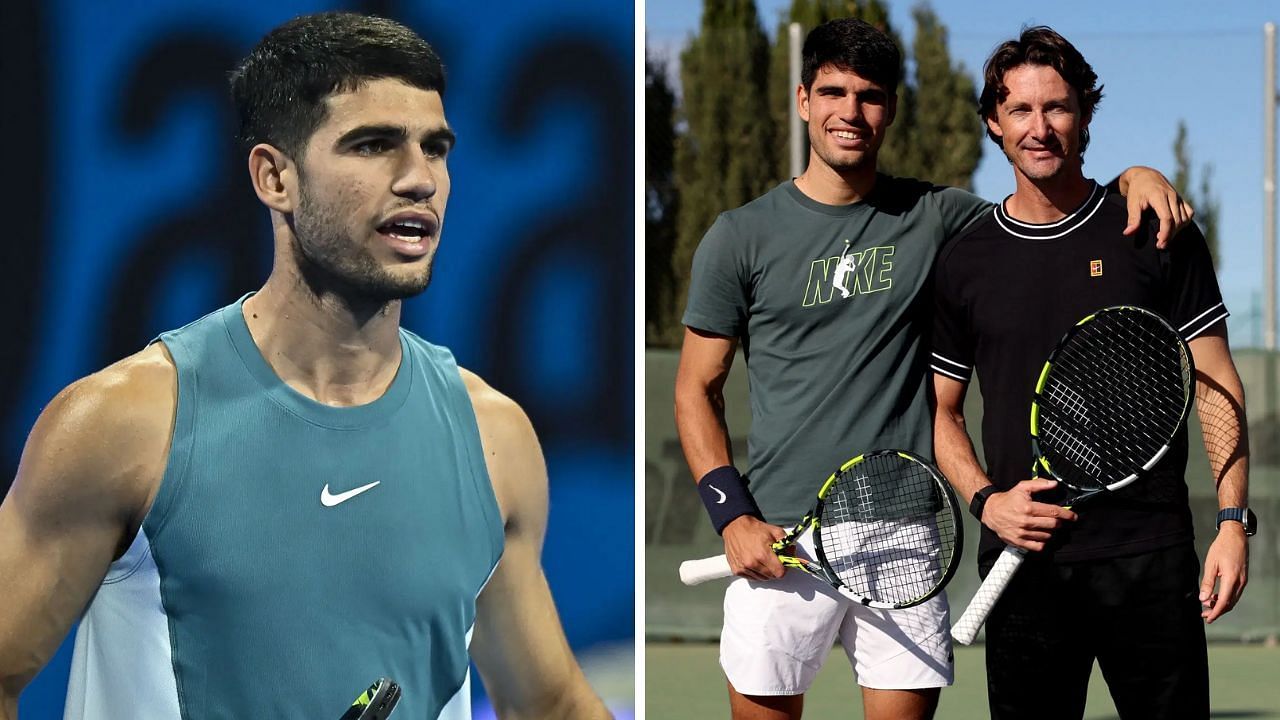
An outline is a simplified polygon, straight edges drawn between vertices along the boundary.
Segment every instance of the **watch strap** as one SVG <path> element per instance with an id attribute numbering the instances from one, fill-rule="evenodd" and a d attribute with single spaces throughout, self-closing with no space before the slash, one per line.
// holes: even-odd
<path id="1" fill-rule="evenodd" d="M 1221 509 L 1218 513 L 1215 527 L 1219 529 L 1224 521 L 1234 521 L 1239 522 L 1244 526 L 1247 536 L 1253 535 L 1256 531 L 1256 516 L 1247 508 L 1232 507 Z"/>
<path id="2" fill-rule="evenodd" d="M 993 485 L 988 485 L 975 492 L 969 506 L 969 511 L 980 523 L 985 504 L 991 495 L 995 494 L 999 490 Z"/>

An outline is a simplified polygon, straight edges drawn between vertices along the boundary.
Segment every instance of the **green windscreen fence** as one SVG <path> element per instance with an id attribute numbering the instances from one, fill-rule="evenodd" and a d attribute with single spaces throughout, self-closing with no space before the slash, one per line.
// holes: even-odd
<path id="1" fill-rule="evenodd" d="M 692 588 L 681 585 L 676 572 L 681 560 L 723 553 L 722 543 L 708 522 L 680 448 L 673 417 L 673 389 L 678 352 L 651 349 L 646 352 L 645 477 L 645 618 L 647 638 L 658 640 L 708 640 L 718 638 L 721 623 L 724 582 L 712 582 Z M 1277 354 L 1247 349 L 1233 352 L 1245 389 L 1251 448 L 1250 505 L 1261 519 L 1259 533 L 1250 540 L 1249 584 L 1238 607 L 1206 629 L 1212 640 L 1275 641 L 1280 635 L 1280 406 L 1277 402 Z M 1194 415 L 1191 424 L 1191 455 L 1187 471 L 1198 549 L 1201 559 L 1214 535 L 1217 500 Z M 727 418 L 737 465 L 746 468 L 747 436 L 750 424 L 745 363 L 739 355 L 726 385 Z M 966 515 L 966 548 L 962 566 L 948 588 L 954 617 L 962 610 L 977 587 L 976 554 L 977 522 Z M 981 391 L 974 383 L 966 402 L 966 418 L 969 429 L 981 428 Z M 978 456 L 982 456 L 981 437 L 974 438 Z M 817 485 L 823 478 L 796 479 Z M 849 455 L 874 448 L 849 448 Z"/>

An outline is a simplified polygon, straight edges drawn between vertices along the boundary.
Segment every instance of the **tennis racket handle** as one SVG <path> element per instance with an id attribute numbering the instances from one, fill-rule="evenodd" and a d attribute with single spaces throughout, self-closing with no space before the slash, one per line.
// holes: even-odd
<path id="1" fill-rule="evenodd" d="M 980 586 L 963 614 L 952 629 L 953 639 L 964 646 L 972 643 L 998 600 L 1025 559 L 1026 551 L 1012 546 L 1006 546 L 984 581 Z"/>
<path id="2" fill-rule="evenodd" d="M 725 554 L 713 557 L 682 562 L 679 569 L 681 581 L 686 585 L 693 586 L 712 580 L 730 577 L 734 574 Z"/>

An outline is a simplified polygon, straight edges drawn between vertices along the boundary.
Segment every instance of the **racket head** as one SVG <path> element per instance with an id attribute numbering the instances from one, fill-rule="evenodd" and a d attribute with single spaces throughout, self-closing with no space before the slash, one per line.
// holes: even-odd
<path id="1" fill-rule="evenodd" d="M 1079 493 L 1093 493 L 1119 489 L 1133 482 L 1164 456 L 1188 416 L 1194 397 L 1194 366 L 1189 346 L 1161 315 L 1137 306 L 1112 306 L 1083 318 L 1064 335 L 1048 358 L 1035 386 L 1031 414 L 1032 445 L 1037 467 Z"/>
<path id="2" fill-rule="evenodd" d="M 858 602 L 871 607 L 895 609 L 919 605 L 941 592 L 959 564 L 963 543 L 963 525 L 957 500 L 948 482 L 930 462 L 908 451 L 882 450 L 855 457 L 841 466 L 823 485 L 813 514 L 815 554 L 827 581 Z"/>

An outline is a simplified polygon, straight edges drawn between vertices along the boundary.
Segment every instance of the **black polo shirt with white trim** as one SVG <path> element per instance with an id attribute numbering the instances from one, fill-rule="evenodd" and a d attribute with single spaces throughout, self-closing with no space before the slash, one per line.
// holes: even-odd
<path id="1" fill-rule="evenodd" d="M 1165 251 L 1155 249 L 1156 221 L 1150 220 L 1132 237 L 1122 235 L 1128 219 L 1124 200 L 1095 183 L 1087 200 L 1065 218 L 1050 224 L 1029 224 L 1014 220 L 998 205 L 944 247 L 935 266 L 935 305 L 931 365 L 934 372 L 967 383 L 975 368 L 984 403 L 982 442 L 988 476 L 1002 490 L 1030 477 L 1033 460 L 1029 432 L 1029 417 L 1034 384 L 1050 352 L 1070 327 L 1090 313 L 1112 305 L 1137 305 L 1161 314 L 1189 341 L 1227 317 L 1204 237 L 1193 224 L 1182 230 Z M 1191 540 L 1192 526 L 1185 479 L 1187 440 L 1185 426 L 1170 451 L 1147 478 L 1081 509 L 1078 520 L 1056 533 L 1044 556 L 1063 562 L 1136 554 Z M 990 562 L 1003 543 L 984 526 L 980 547 L 980 561 Z M 1049 502 L 1061 500 L 1055 491 L 1037 498 Z"/>

